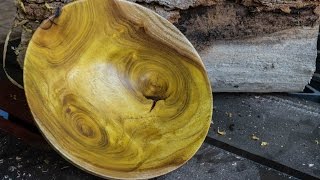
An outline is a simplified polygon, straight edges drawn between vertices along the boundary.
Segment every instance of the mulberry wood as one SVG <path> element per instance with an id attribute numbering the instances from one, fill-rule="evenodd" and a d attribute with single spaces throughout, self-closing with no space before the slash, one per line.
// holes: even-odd
<path id="1" fill-rule="evenodd" d="M 53 17 L 43 22 L 34 34 L 27 50 L 24 67 L 24 83 L 27 100 L 36 122 L 43 134 L 58 152 L 79 167 L 97 175 L 104 177 L 127 179 L 136 179 L 149 178 L 164 174 L 178 168 L 193 156 L 201 145 L 208 131 L 210 124 L 212 112 L 212 100 L 211 87 L 203 64 L 198 54 L 188 40 L 170 23 L 150 10 L 129 2 L 118 0 L 83 0 L 66 5 L 59 16 Z"/>

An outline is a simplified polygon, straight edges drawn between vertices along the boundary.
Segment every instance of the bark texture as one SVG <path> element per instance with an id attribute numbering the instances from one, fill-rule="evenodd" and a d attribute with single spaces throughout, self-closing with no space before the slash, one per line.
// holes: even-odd
<path id="1" fill-rule="evenodd" d="M 269 36 L 268 41 L 283 47 L 290 47 L 285 45 L 293 39 L 300 39 L 301 43 L 297 46 L 291 47 L 300 58 L 305 54 L 312 54 L 309 50 L 315 51 L 315 42 L 316 37 L 315 33 L 318 27 L 320 10 L 318 1 L 296 0 L 130 0 L 153 10 L 173 23 L 179 30 L 183 32 L 199 52 L 207 65 L 207 69 L 211 69 L 218 66 L 211 64 L 227 58 L 214 56 L 211 51 L 224 41 L 228 46 L 223 45 L 226 52 L 237 53 L 228 51 L 228 48 L 243 43 L 247 45 L 250 40 L 250 47 L 262 47 L 261 44 L 254 43 Z M 23 25 L 22 42 L 19 48 L 20 52 L 18 57 L 18 61 L 22 68 L 26 47 L 34 31 L 41 21 L 47 18 L 54 13 L 55 9 L 71 1 L 65 0 L 17 0 L 17 19 L 19 22 L 24 21 Z M 309 68 L 303 76 L 304 78 L 295 78 L 295 81 L 289 81 L 286 88 L 275 88 L 280 84 L 280 79 L 274 79 L 273 84 L 266 90 L 258 90 L 263 92 L 278 91 L 301 91 L 304 84 L 305 86 L 311 78 L 315 63 L 315 57 L 316 51 L 312 55 L 303 57 L 304 61 L 300 63 L 306 63 Z M 209 73 L 214 87 L 222 87 L 220 82 L 225 81 L 224 79 L 219 79 L 213 78 L 221 76 L 231 77 L 232 67 L 229 71 L 221 72 L 225 74 Z M 261 50 L 253 52 L 261 56 L 249 56 L 253 58 L 243 66 L 251 67 L 257 58 L 268 60 L 263 54 L 268 54 L 270 49 L 257 48 Z M 252 76 L 262 77 L 254 80 L 259 84 L 263 84 L 264 80 L 260 71 L 251 69 Z M 224 88 L 215 88 L 214 91 L 239 91 L 239 88 L 226 89 Z M 288 73 L 285 69 L 279 69 L 278 74 L 283 75 Z M 308 48 L 304 42 L 310 39 L 313 43 Z M 230 66 L 242 61 L 234 59 Z M 301 66 L 298 62 L 293 62 L 296 58 L 292 58 L 292 63 Z M 291 72 L 290 76 L 301 76 L 301 74 L 295 74 Z M 302 34 L 292 34 L 291 31 L 299 32 Z M 250 91 L 250 89 L 244 89 L 240 91 Z M 286 51 L 290 55 L 290 48 Z M 248 48 L 248 53 L 253 53 Z M 239 83 L 245 83 L 246 79 Z M 278 62 L 283 58 L 280 56 Z M 284 35 L 280 37 L 279 33 Z M 247 79 L 248 82 L 253 79 Z"/>

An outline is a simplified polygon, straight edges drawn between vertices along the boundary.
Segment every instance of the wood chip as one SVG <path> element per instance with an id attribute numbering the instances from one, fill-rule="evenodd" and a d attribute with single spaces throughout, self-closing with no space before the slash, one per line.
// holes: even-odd
<path id="1" fill-rule="evenodd" d="M 261 146 L 266 146 L 270 143 L 267 142 L 261 142 Z"/>
<path id="2" fill-rule="evenodd" d="M 45 3 L 45 7 L 50 10 L 54 9 L 52 8 L 54 7 L 51 7 L 46 1 Z"/>
<path id="3" fill-rule="evenodd" d="M 260 140 L 258 137 L 253 134 L 251 137 L 252 140 L 256 140 L 256 141 Z"/>
<path id="4" fill-rule="evenodd" d="M 232 117 L 232 113 L 226 112 L 226 114 L 230 119 Z"/>
<path id="5" fill-rule="evenodd" d="M 284 6 L 280 8 L 281 11 L 285 13 L 290 14 L 291 10 L 289 6 Z"/>
<path id="6" fill-rule="evenodd" d="M 222 136 L 226 135 L 226 132 L 225 131 L 221 131 L 220 132 L 219 127 L 217 133 Z"/>
<path id="7" fill-rule="evenodd" d="M 12 30 L 14 28 L 11 28 L 8 33 L 5 40 L 3 52 L 3 58 L 2 67 L 5 74 L 10 81 L 12 83 L 18 87 L 22 89 L 23 89 L 23 86 L 21 85 L 12 78 L 8 73 L 6 69 L 6 56 L 8 45 L 10 38 L 10 34 L 11 36 Z"/>
<path id="8" fill-rule="evenodd" d="M 24 5 L 22 1 L 21 0 L 17 0 L 17 2 L 23 12 L 26 13 L 26 10 Z"/>
<path id="9" fill-rule="evenodd" d="M 14 166 L 9 166 L 8 171 L 10 172 L 14 172 L 17 168 Z"/>

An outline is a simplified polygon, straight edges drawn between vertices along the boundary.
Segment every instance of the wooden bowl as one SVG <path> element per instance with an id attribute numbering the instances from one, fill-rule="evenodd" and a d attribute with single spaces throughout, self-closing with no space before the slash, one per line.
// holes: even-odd
<path id="1" fill-rule="evenodd" d="M 209 81 L 203 64 L 198 54 L 188 40 L 171 24 L 166 20 L 153 12 L 136 4 L 121 0 L 80 0 L 63 7 L 61 14 L 57 14 L 44 21 L 34 34 L 27 50 L 24 67 L 24 83 L 27 100 L 37 125 L 50 144 L 65 158 L 81 168 L 101 177 L 128 179 L 138 179 L 149 178 L 165 174 L 181 166 L 193 156 L 202 144 L 210 126 L 212 111 L 212 96 Z"/>

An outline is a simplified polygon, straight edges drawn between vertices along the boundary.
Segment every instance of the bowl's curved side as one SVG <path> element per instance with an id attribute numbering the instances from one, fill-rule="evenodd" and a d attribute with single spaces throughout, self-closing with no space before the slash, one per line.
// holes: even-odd
<path id="1" fill-rule="evenodd" d="M 210 126 L 212 111 L 212 96 L 210 82 L 207 76 L 205 68 L 197 52 L 183 34 L 169 22 L 150 10 L 136 4 L 121 0 L 79 0 L 64 7 L 60 16 L 45 22 L 35 32 L 27 50 L 24 67 L 24 81 L 27 100 L 32 113 L 39 128 L 50 144 L 65 158 L 80 168 L 98 176 L 125 179 L 145 179 L 165 174 L 181 166 L 191 158 L 201 146 Z"/>

